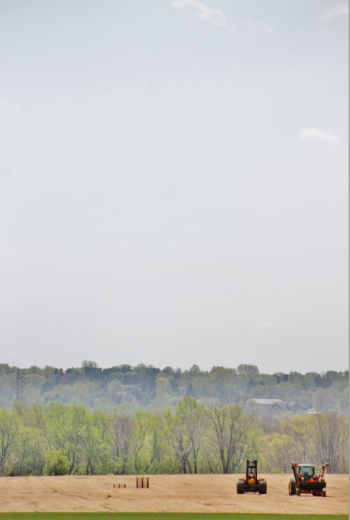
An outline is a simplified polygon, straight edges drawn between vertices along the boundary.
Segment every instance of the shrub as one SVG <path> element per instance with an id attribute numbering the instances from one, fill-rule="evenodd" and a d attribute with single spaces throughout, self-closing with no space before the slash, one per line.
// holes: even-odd
<path id="1" fill-rule="evenodd" d="M 56 476 L 61 475 L 65 475 L 69 473 L 69 462 L 66 456 L 62 454 L 61 450 L 53 450 L 45 453 L 46 463 L 44 469 L 44 475 L 50 475 L 48 476 L 54 475 Z"/>

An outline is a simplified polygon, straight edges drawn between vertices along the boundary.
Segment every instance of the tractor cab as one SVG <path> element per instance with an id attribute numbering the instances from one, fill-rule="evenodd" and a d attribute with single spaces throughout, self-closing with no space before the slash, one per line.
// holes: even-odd
<path id="1" fill-rule="evenodd" d="M 308 481 L 315 478 L 315 467 L 314 465 L 306 464 L 299 464 L 297 467 L 297 472 L 301 480 Z"/>
<path id="2" fill-rule="evenodd" d="M 314 496 L 321 496 L 326 497 L 326 487 L 325 476 L 326 470 L 329 465 L 328 462 L 322 465 L 322 474 L 316 474 L 314 465 L 310 464 L 302 464 L 293 462 L 291 466 L 294 476 L 290 481 L 289 486 L 289 495 L 311 494 Z"/>

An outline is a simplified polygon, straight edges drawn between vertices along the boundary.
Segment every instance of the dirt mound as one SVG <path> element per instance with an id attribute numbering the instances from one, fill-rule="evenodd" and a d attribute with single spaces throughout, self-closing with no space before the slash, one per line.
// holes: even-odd
<path id="1" fill-rule="evenodd" d="M 72 512 L 76 511 L 85 512 L 101 511 L 138 512 L 225 512 L 258 513 L 331 514 L 348 513 L 348 475 L 327 475 L 327 497 L 295 496 L 288 496 L 288 485 L 291 475 L 266 475 L 267 485 L 267 495 L 236 495 L 237 475 L 158 475 L 150 477 L 150 489 L 136 489 L 135 476 L 94 476 L 90 477 L 78 476 L 52 477 L 4 477 L 0 479 L 0 512 Z M 127 486 L 118 488 L 119 483 Z"/>

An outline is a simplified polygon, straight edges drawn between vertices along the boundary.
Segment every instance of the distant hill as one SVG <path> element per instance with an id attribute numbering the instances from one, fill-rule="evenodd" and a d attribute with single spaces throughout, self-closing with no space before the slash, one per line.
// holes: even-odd
<path id="1" fill-rule="evenodd" d="M 241 365 L 237 368 L 214 367 L 209 371 L 203 371 L 196 365 L 185 371 L 166 366 L 163 370 L 150 365 L 121 365 L 108 368 L 99 368 L 95 362 L 84 361 L 79 368 L 72 367 L 66 370 L 48 366 L 41 368 L 34 366 L 26 369 L 26 392 L 28 405 L 35 403 L 44 405 L 54 401 L 70 405 L 82 404 L 90 411 L 97 409 L 109 412 L 118 404 L 123 404 L 125 408 L 131 410 L 154 411 L 175 407 L 182 395 L 189 395 L 198 399 L 226 394 L 234 400 L 241 398 L 260 415 L 278 415 L 282 417 L 290 417 L 294 415 L 302 415 L 315 411 L 335 410 L 348 416 L 349 398 L 349 371 L 340 372 L 330 371 L 321 374 L 314 372 L 303 374 L 297 372 L 268 374 L 261 374 L 255 365 Z M 16 397 L 16 368 L 0 363 L 0 408 L 10 409 Z M 272 404 L 266 407 L 266 400 L 280 400 L 284 404 Z"/>

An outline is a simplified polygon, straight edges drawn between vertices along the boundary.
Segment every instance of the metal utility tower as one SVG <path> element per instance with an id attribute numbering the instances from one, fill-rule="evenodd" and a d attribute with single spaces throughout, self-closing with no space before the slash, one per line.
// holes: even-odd
<path id="1" fill-rule="evenodd" d="M 16 374 L 16 401 L 20 402 L 21 404 L 25 404 L 26 400 L 26 376 L 25 369 L 17 369 Z"/>

